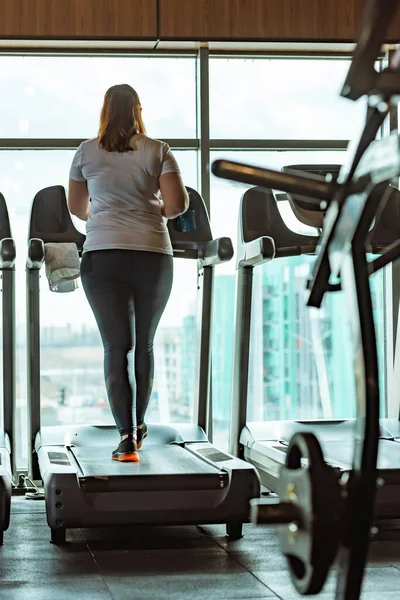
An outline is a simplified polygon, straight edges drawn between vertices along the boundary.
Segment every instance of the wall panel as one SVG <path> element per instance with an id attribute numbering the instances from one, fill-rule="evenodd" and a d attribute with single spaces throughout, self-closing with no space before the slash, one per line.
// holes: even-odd
<path id="1" fill-rule="evenodd" d="M 110 39 L 155 40 L 159 31 L 161 40 L 190 40 L 289 41 L 353 41 L 357 34 L 365 0 L 0 0 L 0 38 Z M 389 38 L 392 42 L 400 40 L 400 17 L 395 20 Z"/>
<path id="2" fill-rule="evenodd" d="M 254 41 L 284 40 L 289 41 L 353 41 L 357 34 L 364 5 L 364 0 L 160 0 L 160 39 L 225 40 L 232 39 Z M 392 29 L 391 38 L 400 37 L 400 19 L 397 20 Z"/>
<path id="3" fill-rule="evenodd" d="M 87 38 L 102 38 L 155 39 L 157 35 L 157 0 L 0 0 L 0 38 L 68 38 L 72 39 Z"/>

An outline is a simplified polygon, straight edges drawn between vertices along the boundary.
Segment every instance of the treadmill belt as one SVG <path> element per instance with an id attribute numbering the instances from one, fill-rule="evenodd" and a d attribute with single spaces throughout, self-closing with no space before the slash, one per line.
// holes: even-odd
<path id="1" fill-rule="evenodd" d="M 319 439 L 322 448 L 325 461 L 334 467 L 337 467 L 342 470 L 348 470 L 352 468 L 352 464 L 354 451 L 354 440 L 326 441 L 321 435 Z M 385 478 L 390 477 L 391 480 L 395 479 L 400 481 L 400 443 L 394 440 L 380 439 L 378 449 L 378 457 L 377 466 L 378 470 L 385 473 Z M 260 465 L 272 463 L 283 464 L 285 463 L 288 446 L 264 441 L 256 441 L 249 452 L 256 451 L 260 456 L 258 460 Z"/>
<path id="2" fill-rule="evenodd" d="M 156 490 L 199 489 L 222 489 L 227 483 L 227 473 L 197 457 L 189 451 L 177 445 L 162 445 L 158 446 L 149 446 L 140 452 L 140 463 L 123 463 L 111 460 L 110 447 L 73 447 L 71 450 L 80 467 L 82 474 L 79 478 L 81 487 L 86 491 Z"/>
<path id="3" fill-rule="evenodd" d="M 331 464 L 346 468 L 351 468 L 353 458 L 354 446 L 353 442 L 340 441 L 340 444 L 333 442 L 322 442 L 322 446 L 324 454 L 325 460 Z M 389 471 L 400 470 L 400 444 L 394 441 L 379 439 L 377 468 L 381 471 Z"/>

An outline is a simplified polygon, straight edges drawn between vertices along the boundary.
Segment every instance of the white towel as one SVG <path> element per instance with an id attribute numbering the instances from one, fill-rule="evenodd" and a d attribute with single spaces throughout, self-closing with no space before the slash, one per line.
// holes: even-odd
<path id="1" fill-rule="evenodd" d="M 45 260 L 46 274 L 49 284 L 50 291 L 61 293 L 72 292 L 78 287 L 77 279 L 80 275 L 80 262 L 77 247 L 75 243 L 45 243 Z"/>

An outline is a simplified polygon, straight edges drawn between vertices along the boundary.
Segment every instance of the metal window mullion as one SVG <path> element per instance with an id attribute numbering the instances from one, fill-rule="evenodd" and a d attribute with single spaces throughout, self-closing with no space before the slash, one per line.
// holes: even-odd
<path id="1" fill-rule="evenodd" d="M 316 50 L 306 49 L 274 49 L 251 50 L 229 49 L 219 49 L 211 47 L 209 51 L 210 55 L 213 59 L 225 59 L 232 60 L 237 59 L 246 60 L 270 60 L 268 59 L 288 61 L 289 60 L 342 60 L 351 61 L 354 52 L 355 44 L 351 44 L 352 48 L 345 51 L 314 49 Z"/>
<path id="2" fill-rule="evenodd" d="M 296 139 L 292 140 L 288 139 L 210 139 L 210 148 L 215 151 L 246 150 L 264 150 L 295 151 L 299 150 L 316 151 L 324 150 L 329 151 L 335 150 L 342 151 L 346 151 L 350 140 L 336 140 L 328 139 L 306 140 Z"/>
<path id="3" fill-rule="evenodd" d="M 201 194 L 210 215 L 210 174 L 209 170 L 210 156 L 210 101 L 209 92 L 210 88 L 209 83 L 209 50 L 205 46 L 199 49 L 197 68 L 197 136 L 200 141 L 199 165 L 200 183 Z"/>
<path id="4" fill-rule="evenodd" d="M 201 121 L 208 118 L 209 110 L 202 110 L 199 105 L 198 116 L 198 138 L 167 138 L 163 139 L 174 150 L 200 150 L 201 159 L 202 177 L 205 189 L 201 186 L 203 194 L 206 198 L 209 197 L 209 186 L 210 182 L 208 166 L 211 149 L 215 151 L 253 151 L 261 150 L 296 151 L 300 150 L 311 151 L 345 151 L 349 142 L 348 140 L 299 140 L 277 139 L 209 139 L 209 125 L 201 125 Z M 0 150 L 74 150 L 87 138 L 0 138 Z"/>
<path id="5" fill-rule="evenodd" d="M 61 138 L 57 139 L 47 138 L 0 138 L 0 150 L 75 150 L 86 138 Z M 198 138 L 183 139 L 168 138 L 163 140 L 174 150 L 197 150 L 200 145 Z"/>

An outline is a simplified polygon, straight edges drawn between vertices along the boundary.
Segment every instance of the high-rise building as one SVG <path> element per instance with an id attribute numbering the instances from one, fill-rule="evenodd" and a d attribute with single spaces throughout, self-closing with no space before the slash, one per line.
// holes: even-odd
<path id="1" fill-rule="evenodd" d="M 314 257 L 298 257 L 275 260 L 254 271 L 249 378 L 249 402 L 248 419 L 254 421 L 280 419 L 346 418 L 355 417 L 355 384 L 349 323 L 351 319 L 343 292 L 327 294 L 321 309 L 311 309 L 306 306 L 306 280 Z M 384 303 L 382 282 L 378 281 L 372 285 L 372 293 L 379 350 L 383 346 L 384 326 Z M 379 352 L 381 388 L 384 391 L 384 356 Z"/>
<path id="2" fill-rule="evenodd" d="M 182 397 L 182 327 L 160 326 L 155 339 L 155 358 L 156 364 L 152 400 L 153 405 L 152 409 L 155 414 L 156 404 L 159 415 L 153 414 L 155 420 L 165 423 L 172 421 L 184 421 L 188 420 L 187 409 Z"/>
<path id="3" fill-rule="evenodd" d="M 183 317 L 181 329 L 181 396 L 182 410 L 189 411 L 191 406 L 193 406 L 193 402 L 195 386 L 197 346 L 196 344 L 197 336 L 197 328 L 196 307 L 194 305 L 189 308 L 188 314 Z M 191 421 L 192 415 L 189 416 Z"/>
<path id="4" fill-rule="evenodd" d="M 234 336 L 235 279 L 235 275 L 217 275 L 214 280 L 214 294 L 212 332 L 212 395 L 214 430 L 217 437 L 219 432 L 226 434 L 229 428 L 230 410 L 232 382 L 232 371 Z"/>

